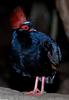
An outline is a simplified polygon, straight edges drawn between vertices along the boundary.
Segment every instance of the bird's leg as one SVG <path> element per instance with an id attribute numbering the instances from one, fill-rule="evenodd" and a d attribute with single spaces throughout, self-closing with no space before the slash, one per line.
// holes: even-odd
<path id="1" fill-rule="evenodd" d="M 39 77 L 37 76 L 35 80 L 35 84 L 34 89 L 33 91 L 27 92 L 24 94 L 33 95 L 31 94 L 36 95 L 41 91 L 38 89 L 38 83 Z"/>
<path id="2" fill-rule="evenodd" d="M 45 77 L 43 76 L 42 75 L 41 87 L 41 92 L 38 88 L 38 83 L 39 77 L 37 75 L 35 82 L 34 90 L 26 93 L 26 94 L 30 95 L 34 95 L 38 96 L 42 94 L 43 94 L 44 90 L 45 81 Z"/>
<path id="3" fill-rule="evenodd" d="M 41 91 L 38 89 L 38 85 L 39 77 L 37 75 L 35 82 L 35 84 L 33 92 L 36 93 Z"/>
<path id="4" fill-rule="evenodd" d="M 42 77 L 41 88 L 41 94 L 43 94 L 44 90 L 45 81 L 45 77 L 43 75 Z"/>
<path id="5" fill-rule="evenodd" d="M 33 90 L 34 95 L 39 96 L 43 94 L 44 92 L 45 79 L 44 75 L 43 77 L 42 75 L 41 84 L 41 92 L 38 88 L 38 83 L 39 77 L 36 77 L 35 85 L 34 88 L 34 92 Z"/>

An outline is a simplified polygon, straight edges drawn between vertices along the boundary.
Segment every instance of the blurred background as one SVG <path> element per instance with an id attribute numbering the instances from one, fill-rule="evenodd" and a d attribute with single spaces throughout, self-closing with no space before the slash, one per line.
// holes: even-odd
<path id="1" fill-rule="evenodd" d="M 7 85 L 6 80 L 9 76 L 8 72 L 7 59 L 8 50 L 10 43 L 11 35 L 13 28 L 11 26 L 11 21 L 10 21 L 12 17 L 13 13 L 17 8 L 21 8 L 21 10 L 23 10 L 25 14 L 27 19 L 31 21 L 33 21 L 32 22 L 34 26 L 37 30 L 45 33 L 46 34 L 50 35 L 59 45 L 61 49 L 62 55 L 62 59 L 59 70 L 60 70 L 61 74 L 60 76 L 62 81 L 59 91 L 56 92 L 62 93 L 69 94 L 69 86 L 68 88 L 69 80 L 69 0 L 0 0 L 0 86 L 7 87 L 8 87 L 8 83 Z"/>

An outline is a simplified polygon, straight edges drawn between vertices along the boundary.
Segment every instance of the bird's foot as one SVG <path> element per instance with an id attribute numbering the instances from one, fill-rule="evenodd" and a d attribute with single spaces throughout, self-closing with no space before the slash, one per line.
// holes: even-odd
<path id="1" fill-rule="evenodd" d="M 25 94 L 33 96 L 39 96 L 43 94 L 45 92 L 38 90 L 40 89 L 37 89 L 29 92 L 25 92 Z"/>

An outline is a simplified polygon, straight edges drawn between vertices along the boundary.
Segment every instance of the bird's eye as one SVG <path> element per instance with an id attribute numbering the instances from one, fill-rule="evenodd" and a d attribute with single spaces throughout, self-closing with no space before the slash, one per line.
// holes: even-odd
<path id="1" fill-rule="evenodd" d="M 29 26 L 28 25 L 24 25 L 20 27 L 22 28 L 21 29 L 25 30 L 29 30 Z"/>

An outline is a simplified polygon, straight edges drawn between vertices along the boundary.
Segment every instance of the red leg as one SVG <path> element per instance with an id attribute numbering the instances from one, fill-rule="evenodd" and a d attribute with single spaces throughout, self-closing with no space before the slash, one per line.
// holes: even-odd
<path id="1" fill-rule="evenodd" d="M 41 90 L 41 94 L 43 94 L 44 90 L 45 81 L 45 77 L 43 76 L 42 75 L 42 79 Z"/>
<path id="2" fill-rule="evenodd" d="M 45 79 L 45 78 L 46 77 L 42 76 L 41 88 L 41 92 L 38 88 L 38 83 L 39 77 L 37 75 L 35 82 L 34 90 L 29 92 L 27 92 L 24 94 L 30 95 L 39 96 L 43 94 L 44 92 Z"/>
<path id="3" fill-rule="evenodd" d="M 39 77 L 37 75 L 35 82 L 34 90 L 29 92 L 25 92 L 25 94 L 30 95 L 37 95 L 41 92 L 40 91 L 38 88 L 38 81 Z"/>

